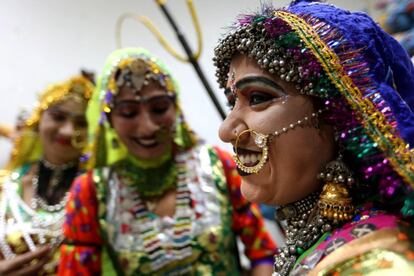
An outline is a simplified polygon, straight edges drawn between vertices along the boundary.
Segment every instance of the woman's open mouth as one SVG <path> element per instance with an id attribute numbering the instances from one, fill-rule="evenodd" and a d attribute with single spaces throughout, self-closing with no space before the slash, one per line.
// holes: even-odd
<path id="1" fill-rule="evenodd" d="M 240 161 L 244 166 L 249 167 L 253 167 L 259 163 L 262 157 L 262 152 L 254 151 L 246 149 L 241 148 L 237 148 L 237 156 Z M 240 176 L 246 176 L 252 174 L 244 171 L 242 171 L 237 165 L 237 170 Z M 235 148 L 234 151 L 236 152 Z"/>
<path id="2" fill-rule="evenodd" d="M 152 148 L 157 146 L 159 143 L 156 139 L 142 138 L 134 138 L 136 137 L 132 138 L 133 141 L 142 147 L 148 148 Z"/>
<path id="3" fill-rule="evenodd" d="M 71 139 L 66 138 L 62 137 L 56 137 L 55 141 L 59 144 L 62 145 L 67 146 L 71 145 Z"/>
<path id="4" fill-rule="evenodd" d="M 238 156 L 240 160 L 243 164 L 244 165 L 248 167 L 252 167 L 259 163 L 259 162 L 262 157 L 262 152 L 253 151 L 245 149 L 239 148 L 237 150 Z"/>

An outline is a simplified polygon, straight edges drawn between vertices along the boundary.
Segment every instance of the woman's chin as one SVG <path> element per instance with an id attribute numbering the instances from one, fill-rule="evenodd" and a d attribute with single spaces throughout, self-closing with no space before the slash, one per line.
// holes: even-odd
<path id="1" fill-rule="evenodd" d="M 242 177 L 241 188 L 241 192 L 242 194 L 248 201 L 256 203 L 265 203 L 268 196 L 269 196 L 265 189 L 259 185 L 254 185 L 250 182 L 243 178 Z"/>
<path id="2" fill-rule="evenodd" d="M 253 173 L 242 177 L 241 192 L 246 199 L 251 202 L 268 204 L 273 205 L 273 200 L 272 193 L 274 189 L 272 182 L 268 182 L 263 180 L 271 179 L 272 171 L 268 163 L 257 174 Z"/>

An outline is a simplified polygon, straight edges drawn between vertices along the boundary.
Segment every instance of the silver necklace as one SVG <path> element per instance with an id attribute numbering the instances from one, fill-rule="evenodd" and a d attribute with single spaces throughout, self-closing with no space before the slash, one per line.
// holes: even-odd
<path id="1" fill-rule="evenodd" d="M 32 179 L 33 195 L 31 201 L 31 207 L 35 210 L 40 207 L 42 209 L 48 212 L 58 212 L 62 210 L 66 205 L 69 196 L 69 192 L 65 193 L 62 199 L 59 203 L 53 205 L 49 205 L 44 199 L 40 197 L 38 193 L 39 175 L 39 164 L 37 171 Z M 45 160 L 40 161 L 48 168 L 53 171 L 52 176 L 51 182 L 48 190 L 51 191 L 57 187 L 59 183 L 64 170 L 68 168 L 73 167 L 75 163 L 71 163 L 65 164 L 58 166 L 52 164 Z M 59 172 L 55 173 L 57 169 Z"/>
<path id="2" fill-rule="evenodd" d="M 284 276 L 289 274 L 293 268 L 295 263 L 299 256 L 312 246 L 321 236 L 332 228 L 329 222 L 317 213 L 317 207 L 318 193 L 315 193 L 297 202 L 283 206 L 282 206 L 276 210 L 276 215 L 278 220 L 286 220 L 287 224 L 285 231 L 287 240 L 286 241 L 286 246 L 279 249 L 279 253 L 275 256 L 273 276 Z"/>
<path id="3" fill-rule="evenodd" d="M 43 244 L 48 243 L 53 244 L 61 240 L 62 236 L 62 229 L 65 213 L 64 211 L 46 212 L 37 212 L 26 204 L 18 193 L 17 183 L 19 180 L 19 175 L 9 177 L 3 183 L 3 192 L 1 196 L 0 211 L 0 249 L 5 259 L 11 259 L 16 256 L 12 248 L 8 243 L 7 236 L 13 233 L 18 232 L 22 233 L 23 238 L 22 242 L 26 244 L 30 251 L 35 251 L 37 244 Z"/>

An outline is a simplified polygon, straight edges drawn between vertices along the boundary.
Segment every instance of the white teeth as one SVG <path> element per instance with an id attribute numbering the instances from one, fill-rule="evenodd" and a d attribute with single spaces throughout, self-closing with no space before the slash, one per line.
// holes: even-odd
<path id="1" fill-rule="evenodd" d="M 239 160 L 245 165 L 254 164 L 258 162 L 262 157 L 262 154 L 260 153 L 254 153 L 250 154 L 240 154 L 239 156 Z"/>
<path id="2" fill-rule="evenodd" d="M 252 163 L 256 163 L 258 160 L 257 155 L 253 154 L 250 155 L 250 160 Z"/>
<path id="3" fill-rule="evenodd" d="M 156 143 L 156 141 L 152 139 L 150 140 L 137 139 L 139 143 L 140 143 L 147 146 L 147 145 L 151 145 L 155 143 Z"/>
<path id="4" fill-rule="evenodd" d="M 240 155 L 239 158 L 242 163 L 245 163 L 245 156 L 244 155 Z"/>
<path id="5" fill-rule="evenodd" d="M 246 155 L 245 158 L 245 163 L 250 163 L 251 161 L 250 155 Z"/>

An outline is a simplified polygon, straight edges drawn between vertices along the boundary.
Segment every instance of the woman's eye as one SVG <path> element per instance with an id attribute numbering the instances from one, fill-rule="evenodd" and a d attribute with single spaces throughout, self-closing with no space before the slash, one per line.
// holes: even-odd
<path id="1" fill-rule="evenodd" d="M 122 117 L 125 118 L 131 118 L 135 117 L 138 113 L 137 109 L 133 108 L 119 108 L 116 113 L 117 113 L 117 115 Z"/>
<path id="2" fill-rule="evenodd" d="M 256 105 L 267 102 L 275 98 L 274 96 L 267 93 L 259 92 L 252 92 L 249 97 L 249 103 L 251 106 Z"/>
<path id="3" fill-rule="evenodd" d="M 140 107 L 139 108 L 139 104 L 135 103 L 120 103 L 116 105 L 115 104 L 114 113 L 115 115 L 128 119 L 133 118 L 137 115 L 138 115 Z"/>
<path id="4" fill-rule="evenodd" d="M 122 117 L 127 118 L 131 118 L 135 117 L 138 113 L 137 111 L 131 110 L 123 110 L 119 112 L 119 115 Z"/>
<path id="5" fill-rule="evenodd" d="M 55 122 L 64 122 L 66 119 L 66 115 L 63 113 L 56 111 L 51 111 L 50 114 L 52 118 Z"/>
<path id="6" fill-rule="evenodd" d="M 168 105 L 167 107 L 158 106 L 160 107 L 153 107 L 151 108 L 151 112 L 157 115 L 161 115 L 165 113 L 169 109 Z"/>
<path id="7" fill-rule="evenodd" d="M 152 101 L 148 104 L 149 106 L 150 112 L 156 115 L 162 115 L 168 111 L 169 109 L 173 104 L 173 103 L 170 99 L 164 98 L 161 99 L 157 99 Z"/>

